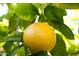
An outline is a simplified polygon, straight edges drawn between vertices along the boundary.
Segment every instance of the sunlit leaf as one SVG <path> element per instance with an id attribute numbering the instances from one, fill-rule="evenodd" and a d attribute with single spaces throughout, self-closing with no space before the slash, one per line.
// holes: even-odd
<path id="1" fill-rule="evenodd" d="M 0 24 L 0 40 L 2 40 L 6 35 L 7 37 L 7 33 L 8 27 L 6 26 L 3 25 L 5 24 Z"/>
<path id="2" fill-rule="evenodd" d="M 10 10 L 14 10 L 14 6 L 15 7 L 12 3 L 7 3 L 8 9 Z"/>
<path id="3" fill-rule="evenodd" d="M 28 20 L 32 20 L 38 13 L 38 9 L 37 11 L 36 7 L 34 7 L 31 3 L 27 4 L 29 3 L 26 4 L 26 3 L 21 4 L 23 3 L 19 4 L 17 4 L 16 9 L 17 10 L 15 10 L 17 15 L 21 16 L 25 16 L 27 19 Z"/>
<path id="4" fill-rule="evenodd" d="M 25 56 L 25 51 L 24 47 L 19 48 L 16 52 L 16 55 L 19 56 Z"/>

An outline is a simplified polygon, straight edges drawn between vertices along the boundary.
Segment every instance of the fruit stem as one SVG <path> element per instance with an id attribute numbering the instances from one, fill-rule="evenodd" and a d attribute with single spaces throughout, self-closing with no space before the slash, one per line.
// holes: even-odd
<path id="1" fill-rule="evenodd" d="M 48 52 L 46 53 L 50 56 L 52 56 L 50 52 Z"/>
<path id="2" fill-rule="evenodd" d="M 39 15 L 36 15 L 36 18 L 35 23 L 38 23 Z"/>

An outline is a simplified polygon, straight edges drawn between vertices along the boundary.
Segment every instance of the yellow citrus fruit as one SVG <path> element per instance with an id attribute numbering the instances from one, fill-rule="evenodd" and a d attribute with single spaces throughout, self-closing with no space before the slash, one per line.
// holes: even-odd
<path id="1" fill-rule="evenodd" d="M 23 40 L 25 45 L 26 46 L 33 52 L 46 51 L 51 51 L 54 47 L 56 43 L 56 35 L 54 31 L 54 28 L 47 24 L 48 23 L 39 22 L 38 23 L 34 23 L 27 27 L 24 32 L 23 36 Z"/>

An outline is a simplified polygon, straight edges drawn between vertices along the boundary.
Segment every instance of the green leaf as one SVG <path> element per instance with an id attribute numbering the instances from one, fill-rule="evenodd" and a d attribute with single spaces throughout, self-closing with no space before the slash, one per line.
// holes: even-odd
<path id="1" fill-rule="evenodd" d="M 5 42 L 4 46 L 3 46 L 7 54 L 5 55 L 10 55 L 8 56 L 13 55 L 15 54 L 15 50 L 19 49 L 21 46 L 19 46 L 20 44 L 18 43 L 22 42 L 22 36 L 21 38 L 20 33 L 16 33 L 12 35 L 6 37 L 2 40 L 0 42 Z M 16 42 L 18 44 L 13 44 Z M 10 42 L 11 42 L 11 43 L 10 44 Z M 10 45 L 11 45 L 11 46 L 10 47 Z M 23 46 L 23 45 L 22 44 L 22 46 Z M 9 47 L 8 48 L 8 46 L 9 46 Z"/>
<path id="2" fill-rule="evenodd" d="M 4 42 L 13 41 L 13 42 L 18 41 L 20 42 L 21 41 L 21 37 L 13 36 L 8 36 L 6 37 L 2 40 L 0 42 Z"/>
<path id="3" fill-rule="evenodd" d="M 21 50 L 20 48 L 24 47 L 23 46 L 23 44 L 18 44 L 22 42 L 17 42 L 16 41 L 17 45 L 13 45 L 11 52 L 11 56 L 15 56 L 17 54 L 18 50 Z M 23 51 L 24 53 L 24 50 Z M 19 51 L 19 52 L 20 52 L 21 51 Z"/>
<path id="4" fill-rule="evenodd" d="M 7 32 L 0 30 L 0 42 L 6 35 L 7 37 Z"/>
<path id="5" fill-rule="evenodd" d="M 48 55 L 47 51 L 42 51 L 38 52 L 30 55 L 33 56 L 48 56 Z"/>
<path id="6" fill-rule="evenodd" d="M 1 16 L 0 17 L 0 21 L 4 20 L 2 19 L 5 18 L 5 15 Z"/>
<path id="7" fill-rule="evenodd" d="M 70 39 L 74 39 L 74 35 L 71 30 L 68 26 L 60 22 L 56 21 L 52 21 L 54 20 L 50 21 L 49 20 L 49 24 L 62 33 L 66 38 Z"/>
<path id="8" fill-rule="evenodd" d="M 15 13 L 11 18 L 10 16 L 9 23 L 9 29 L 8 33 L 10 33 L 14 31 L 18 28 L 19 22 L 19 18 Z"/>
<path id="9" fill-rule="evenodd" d="M 41 7 L 41 4 L 39 3 L 32 3 L 32 5 L 34 5 L 37 9 Z"/>
<path id="10" fill-rule="evenodd" d="M 4 24 L 0 24 L 0 40 L 2 40 L 6 35 L 7 37 L 7 33 L 8 27 L 3 25 Z"/>
<path id="11" fill-rule="evenodd" d="M 11 55 L 11 51 L 13 43 L 12 41 L 7 41 L 3 46 L 4 50 L 6 51 L 6 55 L 10 56 Z"/>
<path id="12" fill-rule="evenodd" d="M 47 19 L 48 18 L 50 20 L 54 20 L 59 21 L 63 23 L 63 16 L 67 15 L 66 14 L 66 11 L 63 9 L 58 8 L 53 6 L 47 6 L 45 9 L 44 13 Z"/>
<path id="13" fill-rule="evenodd" d="M 7 20 L 11 19 L 11 18 L 15 13 L 15 11 L 13 10 L 9 10 L 7 14 L 6 15 L 6 19 L 9 19 Z"/>
<path id="14" fill-rule="evenodd" d="M 58 34 L 56 34 L 56 39 L 57 37 L 56 41 L 56 45 L 52 51 L 51 52 L 50 51 L 51 55 L 56 56 L 66 56 L 67 55 L 65 42 L 64 41 L 60 35 Z"/>
<path id="15" fill-rule="evenodd" d="M 79 9 L 79 3 L 54 3 L 50 5 L 53 6 L 64 9 Z"/>
<path id="16" fill-rule="evenodd" d="M 14 10 L 14 6 L 15 7 L 12 3 L 7 3 L 8 9 L 10 10 Z"/>
<path id="17" fill-rule="evenodd" d="M 20 27 L 24 29 L 31 24 L 31 21 L 27 21 L 27 20 L 20 19 L 19 24 Z"/>
<path id="18" fill-rule="evenodd" d="M 28 20 L 32 20 L 37 14 L 38 16 L 38 12 L 37 8 L 35 8 L 31 3 L 27 4 L 29 3 L 21 3 L 16 5 L 16 10 L 15 11 L 17 15 L 26 17 L 27 19 Z"/>
<path id="19" fill-rule="evenodd" d="M 23 36 L 23 32 L 20 32 L 16 31 L 14 32 L 10 34 L 9 33 L 9 37 L 8 34 L 5 36 L 4 37 L 1 41 L 0 39 L 0 42 L 5 42 L 10 41 L 17 42 L 21 42 L 23 37 L 21 36 Z M 4 35 L 6 34 L 4 33 L 3 33 Z"/>
<path id="20" fill-rule="evenodd" d="M 47 19 L 46 19 L 45 15 L 41 14 L 38 21 L 41 22 L 47 22 L 49 20 Z"/>
<path id="21" fill-rule="evenodd" d="M 48 3 L 32 3 L 32 5 L 34 5 L 37 9 L 41 8 L 39 9 L 43 9 L 48 5 L 50 4 Z"/>
<path id="22" fill-rule="evenodd" d="M 25 56 L 25 50 L 23 46 L 17 50 L 16 53 L 17 56 Z"/>

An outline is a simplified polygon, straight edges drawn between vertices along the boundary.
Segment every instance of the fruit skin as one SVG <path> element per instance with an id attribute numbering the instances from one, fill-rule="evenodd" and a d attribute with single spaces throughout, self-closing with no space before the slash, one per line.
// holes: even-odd
<path id="1" fill-rule="evenodd" d="M 24 32 L 23 37 L 23 41 L 26 47 L 27 46 L 33 53 L 41 51 L 49 51 L 50 52 L 54 47 L 56 43 L 56 35 L 54 31 L 54 28 L 47 24 L 42 22 L 37 22 L 39 23 L 34 23 L 27 27 Z"/>

